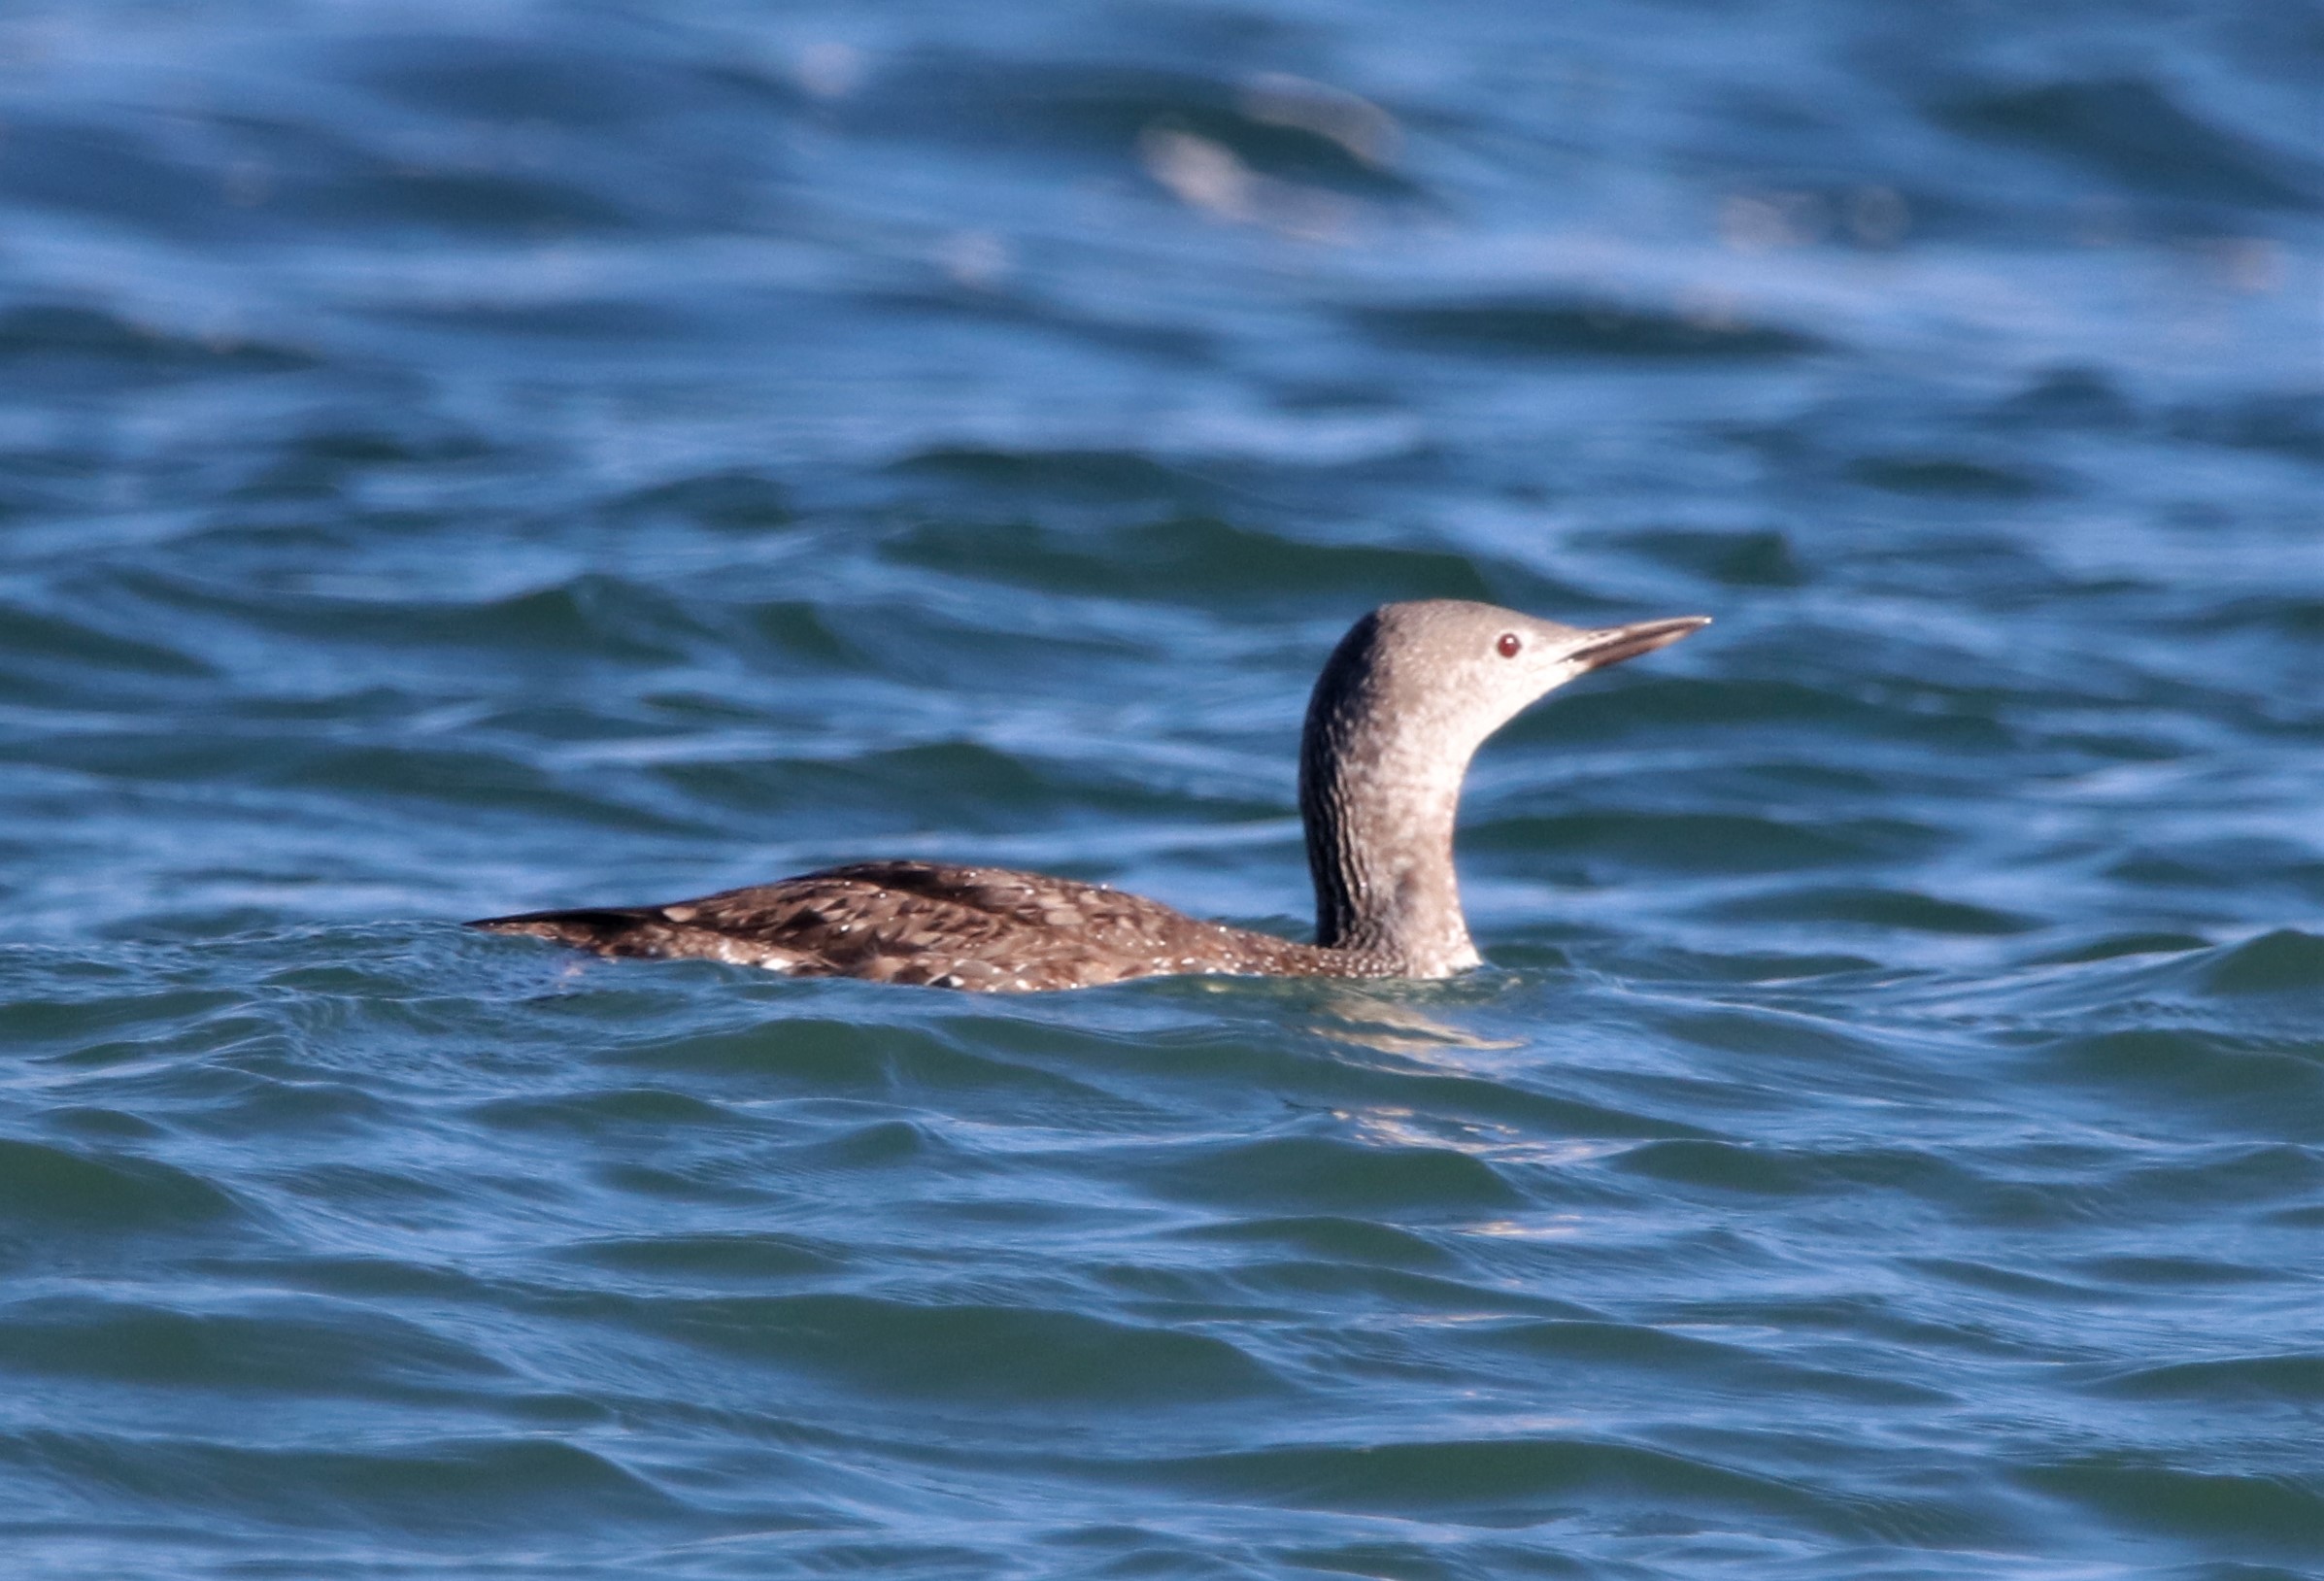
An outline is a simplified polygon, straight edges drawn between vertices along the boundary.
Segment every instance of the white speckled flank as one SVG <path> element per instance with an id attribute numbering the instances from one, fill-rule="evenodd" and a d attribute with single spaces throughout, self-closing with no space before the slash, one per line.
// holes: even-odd
<path id="1" fill-rule="evenodd" d="M 1318 912 L 1313 945 L 1198 920 L 1150 900 L 1086 883 L 1009 870 L 895 860 L 849 865 L 672 904 L 534 913 L 478 921 L 474 927 L 544 937 L 611 957 L 707 958 L 804 976 L 842 976 L 986 992 L 1037 992 L 1169 974 L 1436 978 L 1480 964 L 1461 908 L 1452 846 L 1460 790 L 1475 749 L 1525 707 L 1576 675 L 1669 645 L 1708 622 L 1698 616 L 1596 629 L 1573 628 L 1481 603 L 1434 600 L 1385 605 L 1358 621 L 1330 656 L 1311 696 L 1300 751 L 1299 797 Z"/>

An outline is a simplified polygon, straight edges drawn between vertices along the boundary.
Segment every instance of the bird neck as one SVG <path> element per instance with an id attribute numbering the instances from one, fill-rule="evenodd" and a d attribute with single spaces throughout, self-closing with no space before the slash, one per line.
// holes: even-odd
<path id="1" fill-rule="evenodd" d="M 1468 753 L 1369 708 L 1362 686 L 1334 686 L 1329 670 L 1310 706 L 1300 757 L 1300 804 L 1317 901 L 1317 944 L 1381 959 L 1400 976 L 1440 977 L 1482 963 L 1465 924 L 1454 860 L 1453 836 Z"/>

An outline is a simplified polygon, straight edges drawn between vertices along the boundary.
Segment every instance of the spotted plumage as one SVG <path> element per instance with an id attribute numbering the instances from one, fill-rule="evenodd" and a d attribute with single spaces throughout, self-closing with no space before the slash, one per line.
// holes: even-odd
<path id="1" fill-rule="evenodd" d="M 904 861 L 860 862 L 665 905 L 550 911 L 480 920 L 477 928 L 536 936 L 612 957 L 702 958 L 805 976 L 834 976 L 986 992 L 1038 992 L 1177 974 L 1438 978 L 1479 963 L 1460 907 L 1451 842 L 1461 782 L 1476 746 L 1528 704 L 1573 676 L 1669 644 L 1706 622 L 1694 617 L 1585 631 L 1481 604 L 1441 600 L 1384 606 L 1357 622 L 1328 661 L 1310 702 L 1300 757 L 1300 801 L 1319 915 L 1313 945 L 1193 918 L 1155 901 L 1092 884 L 1007 869 Z"/>
<path id="2" fill-rule="evenodd" d="M 1006 869 L 890 860 L 842 866 L 668 905 L 540 913 L 490 920 L 474 925 L 548 938 L 612 957 L 698 957 L 805 976 L 830 976 L 993 992 L 1030 992 L 1093 986 L 1134 977 L 1174 974 L 1347 975 L 1331 953 L 1271 935 L 1201 921 L 1143 897 L 1095 885 Z"/>

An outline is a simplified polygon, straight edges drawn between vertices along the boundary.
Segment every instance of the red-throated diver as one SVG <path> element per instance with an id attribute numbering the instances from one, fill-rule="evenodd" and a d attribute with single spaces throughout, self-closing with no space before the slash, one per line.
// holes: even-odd
<path id="1" fill-rule="evenodd" d="M 1458 797 L 1472 753 L 1532 701 L 1576 676 L 1668 645 L 1709 622 L 1703 616 L 1582 630 L 1472 601 L 1433 600 L 1384 605 L 1357 622 L 1329 658 L 1310 698 L 1299 756 L 1299 800 L 1318 909 L 1314 945 L 1196 919 L 1154 901 L 1088 883 L 1003 869 L 890 860 L 848 865 L 668 905 L 541 912 L 476 921 L 474 927 L 547 938 L 611 957 L 702 958 L 811 976 L 838 976 L 991 992 L 1044 992 L 1166 974 L 1440 978 L 1481 964 L 1460 904 L 1452 848 Z"/>

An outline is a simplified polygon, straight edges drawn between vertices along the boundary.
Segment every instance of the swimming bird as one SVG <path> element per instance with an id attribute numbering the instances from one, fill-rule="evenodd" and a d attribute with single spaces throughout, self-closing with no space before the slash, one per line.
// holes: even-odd
<path id="1" fill-rule="evenodd" d="M 1460 903 L 1452 845 L 1460 790 L 1476 748 L 1532 702 L 1579 675 L 1667 646 L 1709 622 L 1698 615 L 1585 630 L 1473 601 L 1429 600 L 1387 604 L 1359 619 L 1330 655 L 1311 694 L 1300 746 L 1298 794 L 1318 914 L 1313 944 L 1197 919 L 1152 900 L 1094 884 L 1007 869 L 904 860 L 860 862 L 669 904 L 535 912 L 476 921 L 475 928 L 542 937 L 610 957 L 708 959 L 807 976 L 834 976 L 988 992 L 1059 991 L 1154 975 L 1194 974 L 1372 978 L 1443 978 L 1481 964 Z"/>

